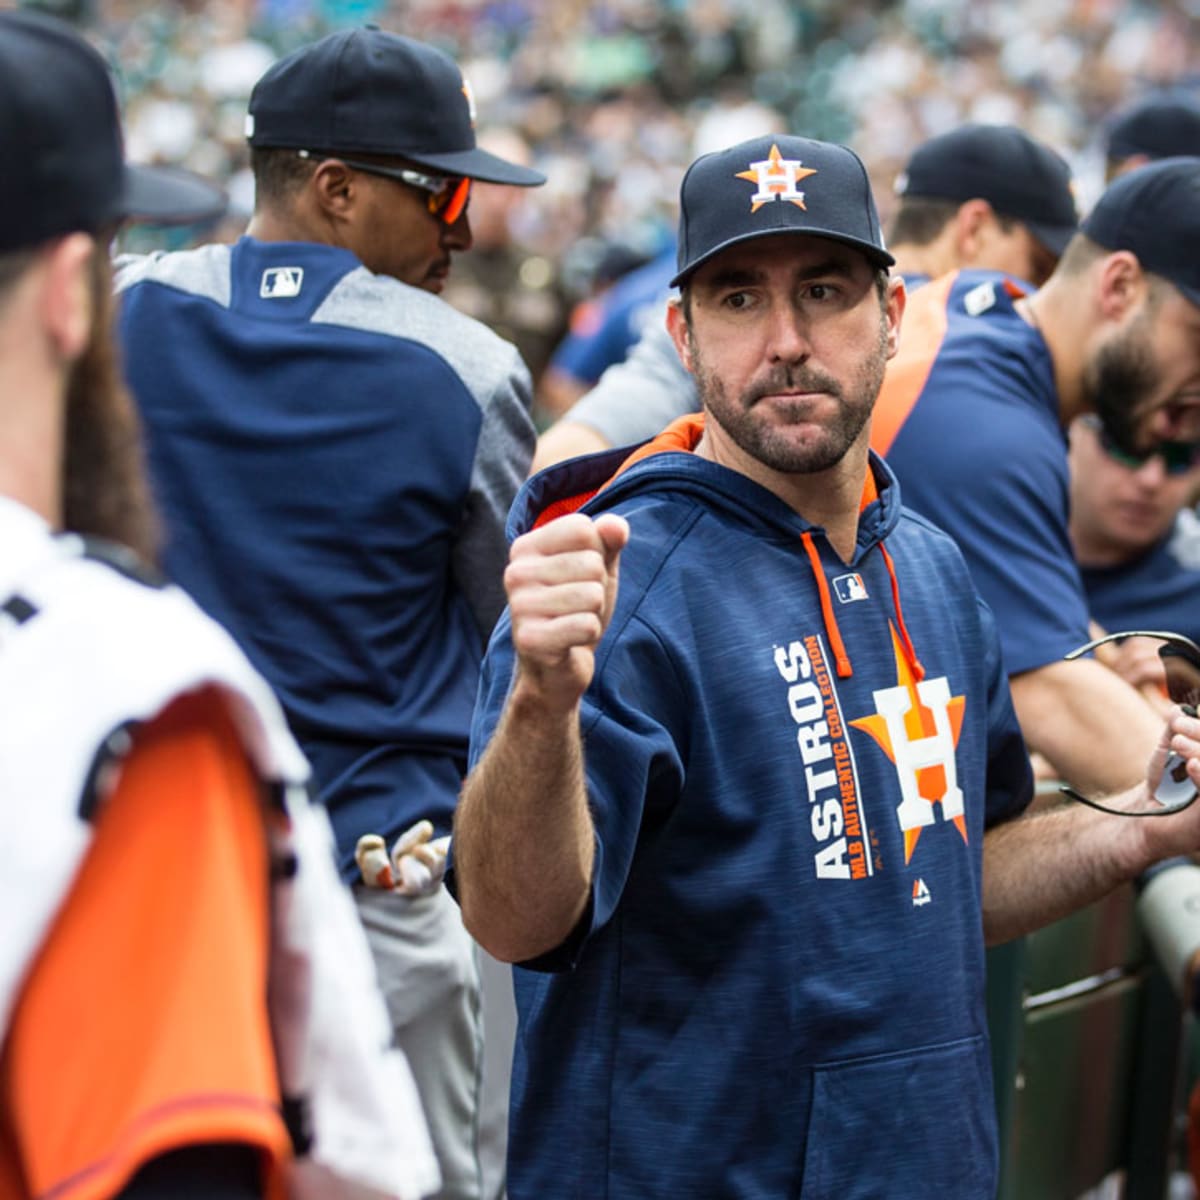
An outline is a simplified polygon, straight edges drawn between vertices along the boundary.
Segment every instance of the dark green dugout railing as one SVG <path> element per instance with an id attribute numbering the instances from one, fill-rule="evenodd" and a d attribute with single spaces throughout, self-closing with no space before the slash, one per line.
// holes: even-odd
<path id="1" fill-rule="evenodd" d="M 1123 1200 L 1164 1200 L 1171 1171 L 1183 1169 L 1181 1060 L 1186 1017 L 1181 997 L 1187 958 L 1200 943 L 1200 868 L 1184 864 L 1163 887 L 1152 882 L 1139 899 L 1126 887 L 1095 905 L 1023 939 L 990 949 L 988 956 L 988 1008 L 1001 1144 L 1000 1200 L 1074 1200 L 1118 1171 L 1124 1176 Z"/>

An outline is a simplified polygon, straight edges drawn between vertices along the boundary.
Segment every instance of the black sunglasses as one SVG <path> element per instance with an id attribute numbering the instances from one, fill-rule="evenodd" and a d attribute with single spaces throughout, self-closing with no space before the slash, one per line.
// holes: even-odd
<path id="1" fill-rule="evenodd" d="M 1158 456 L 1162 458 L 1167 475 L 1177 475 L 1185 473 L 1200 465 L 1200 442 L 1162 441 L 1144 454 L 1133 454 L 1118 446 L 1106 429 L 1101 419 L 1094 414 L 1086 414 L 1078 419 L 1095 433 L 1101 447 L 1112 460 L 1131 470 L 1138 470 L 1153 457 Z"/>
<path id="2" fill-rule="evenodd" d="M 470 201 L 471 178 L 432 175 L 409 168 L 391 167 L 340 156 L 321 156 L 306 150 L 298 150 L 298 157 L 319 163 L 334 157 L 351 169 L 397 181 L 427 193 L 427 205 L 429 213 L 439 217 L 447 225 L 454 225 L 465 211 Z"/>
<path id="3" fill-rule="evenodd" d="M 1106 643 L 1119 642 L 1132 637 L 1156 638 L 1164 643 L 1157 651 L 1164 668 L 1169 698 L 1191 716 L 1197 716 L 1197 706 L 1200 702 L 1200 646 L 1182 635 L 1160 631 L 1124 631 L 1093 640 L 1065 655 L 1066 660 L 1074 659 Z M 1171 751 L 1153 795 L 1162 807 L 1143 811 L 1126 811 L 1085 797 L 1068 786 L 1061 786 L 1060 791 L 1072 799 L 1103 812 L 1128 817 L 1168 816 L 1189 807 L 1200 795 L 1187 773 L 1186 759 Z"/>

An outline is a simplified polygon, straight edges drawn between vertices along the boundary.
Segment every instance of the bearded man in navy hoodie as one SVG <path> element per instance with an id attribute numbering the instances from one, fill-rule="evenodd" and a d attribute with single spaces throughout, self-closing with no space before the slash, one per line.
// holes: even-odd
<path id="1" fill-rule="evenodd" d="M 668 326 L 704 404 L 644 447 L 573 460 L 534 477 L 513 506 L 508 609 L 489 648 L 472 735 L 472 768 L 456 817 L 451 878 L 470 930 L 497 956 L 514 962 L 520 1019 L 509 1149 L 510 1198 L 838 1197 L 942 1195 L 983 1200 L 996 1192 L 997 1150 L 983 994 L 985 940 L 1004 940 L 1089 901 L 1160 856 L 1200 844 L 1200 814 L 1130 822 L 1078 806 L 1025 817 L 1032 784 L 992 622 L 951 539 L 902 507 L 894 476 L 868 448 L 871 412 L 905 309 L 861 161 L 847 148 L 784 136 L 752 140 L 694 162 L 682 184 L 678 287 Z M 1142 785 L 1118 800 L 1132 810 L 1148 808 L 1168 742 L 1194 756 L 1200 722 L 1177 714 Z"/>

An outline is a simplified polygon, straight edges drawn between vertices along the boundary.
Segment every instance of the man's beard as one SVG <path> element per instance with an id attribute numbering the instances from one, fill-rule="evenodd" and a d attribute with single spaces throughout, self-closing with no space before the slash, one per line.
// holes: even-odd
<path id="1" fill-rule="evenodd" d="M 1085 407 L 1097 413 L 1109 438 L 1117 448 L 1134 456 L 1145 449 L 1142 425 L 1147 414 L 1144 406 L 1159 383 L 1160 373 L 1149 352 L 1147 323 L 1144 317 L 1139 317 L 1128 330 L 1100 347 L 1085 367 L 1083 377 L 1083 399 Z"/>
<path id="2" fill-rule="evenodd" d="M 67 385 L 62 499 L 63 527 L 70 532 L 105 538 L 128 546 L 151 563 L 157 558 L 158 531 L 144 471 L 140 429 L 132 399 L 122 380 L 114 340 L 112 282 L 106 253 L 99 246 L 94 254 L 91 275 L 93 318 L 90 340 L 83 354 L 71 367 Z"/>
<path id="3" fill-rule="evenodd" d="M 877 344 L 863 359 L 846 388 L 824 372 L 793 364 L 775 366 L 767 375 L 748 386 L 732 403 L 722 381 L 708 370 L 693 338 L 691 344 L 693 371 L 700 400 L 709 415 L 743 451 L 774 471 L 786 474 L 814 474 L 836 466 L 856 442 L 871 416 L 884 376 L 887 360 L 887 319 L 881 318 Z M 836 414 L 822 425 L 820 433 L 814 440 L 801 444 L 788 437 L 788 428 L 755 419 L 754 405 L 765 396 L 798 391 L 825 393 L 839 402 Z M 797 422 L 810 420 L 800 412 Z M 798 409 L 807 407 L 806 402 L 797 401 Z"/>

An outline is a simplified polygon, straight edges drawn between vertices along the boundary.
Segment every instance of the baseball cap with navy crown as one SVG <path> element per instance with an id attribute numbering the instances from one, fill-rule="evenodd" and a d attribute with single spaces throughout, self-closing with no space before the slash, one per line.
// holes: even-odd
<path id="1" fill-rule="evenodd" d="M 546 182 L 541 172 L 510 162 L 476 146 L 474 96 L 459 67 L 446 54 L 429 45 L 370 25 L 337 32 L 296 50 L 270 67 L 252 89 L 246 126 L 247 139 L 252 147 L 321 151 L 329 153 L 357 152 L 401 157 L 414 164 L 470 179 L 520 186 L 535 186 Z"/>
<path id="2" fill-rule="evenodd" d="M 1161 92 L 1145 96 L 1115 114 L 1107 128 L 1107 156 L 1111 162 L 1137 157 L 1155 159 L 1200 153 L 1200 105 L 1188 95 Z"/>
<path id="3" fill-rule="evenodd" d="M 73 232 L 95 233 L 124 218 L 135 217 L 162 223 L 200 222 L 220 215 L 227 205 L 221 190 L 188 172 L 125 164 L 115 89 L 103 57 L 66 24 L 47 15 L 25 11 L 0 11 L 0 159 L 6 166 L 0 174 L 0 253 L 29 248 Z"/>
<path id="4" fill-rule="evenodd" d="M 947 200 L 959 203 L 978 198 L 987 201 L 998 215 L 1016 220 L 1025 226 L 1039 243 L 1059 257 L 1078 228 L 1078 216 L 1069 164 L 1057 153 L 1013 125 L 969 123 L 926 140 L 914 150 L 895 184 L 897 195 Z"/>
<path id="5" fill-rule="evenodd" d="M 1108 251 L 1128 251 L 1134 254 L 1144 270 L 1168 280 L 1194 305 L 1200 306 L 1200 157 L 1162 158 L 1119 177 L 1108 186 L 1082 224 L 1081 233 Z"/>
<path id="6" fill-rule="evenodd" d="M 855 152 L 841 145 L 786 135 L 766 135 L 699 158 L 687 169 L 681 187 L 677 272 L 670 286 L 681 286 L 699 266 L 731 246 L 759 237 L 790 233 L 831 239 L 860 249 L 874 266 L 886 269 L 895 263 L 886 249 L 867 173 Z"/>

